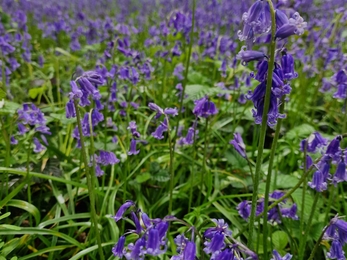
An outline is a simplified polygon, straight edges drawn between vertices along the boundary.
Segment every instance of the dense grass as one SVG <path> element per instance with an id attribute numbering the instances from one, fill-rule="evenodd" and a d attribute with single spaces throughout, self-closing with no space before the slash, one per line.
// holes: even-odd
<path id="1" fill-rule="evenodd" d="M 346 243 L 343 239 L 347 208 L 345 192 L 347 178 L 345 165 L 347 120 L 346 112 L 347 66 L 346 62 L 347 14 L 345 1 L 286 3 L 274 1 L 274 6 L 290 17 L 298 10 L 308 25 L 302 35 L 293 35 L 283 40 L 273 38 L 279 29 L 273 24 L 248 47 L 265 54 L 269 64 L 263 94 L 265 111 L 269 109 L 271 87 L 275 88 L 272 78 L 277 75 L 273 67 L 282 69 L 281 60 L 287 53 L 294 58 L 297 77 L 282 79 L 281 91 L 290 84 L 291 92 L 276 98 L 276 107 L 282 115 L 267 125 L 267 114 L 258 107 L 260 121 L 256 123 L 252 113 L 254 106 L 251 95 L 261 82 L 252 75 L 258 75 L 261 61 L 252 61 L 245 65 L 236 57 L 246 43 L 239 40 L 237 32 L 243 29 L 242 15 L 255 1 L 157 1 L 60 1 L 1 1 L 1 19 L 0 38 L 2 79 L 0 93 L 0 121 L 1 125 L 0 152 L 0 259 L 117 259 L 111 250 L 126 233 L 126 246 L 142 237 L 146 240 L 146 259 L 168 259 L 178 254 L 176 236 L 182 234 L 187 237 L 182 252 L 190 242 L 195 242 L 197 259 L 213 259 L 207 248 L 212 239 L 207 233 L 216 225 L 212 219 L 224 219 L 233 234 L 229 237 L 223 229 L 224 253 L 229 249 L 236 258 L 223 258 L 216 253 L 216 259 L 267 259 L 272 259 L 274 249 L 283 256 L 289 252 L 296 259 L 335 259 L 332 253 L 341 252 L 339 245 Z M 160 252 L 151 254 L 149 238 L 158 226 L 168 224 L 168 229 L 161 241 Z M 326 187 L 322 189 L 308 185 L 316 172 L 322 173 L 326 166 Z M 92 83 L 88 103 L 78 91 L 87 89 L 85 80 Z M 230 143 L 237 132 L 242 136 L 245 147 Z M 288 217 L 282 208 L 296 207 L 295 217 Z M 141 219 L 142 232 L 135 232 L 135 214 Z M 339 231 L 334 236 L 323 236 L 328 226 Z M 313 148 L 317 131 L 326 139 Z M 245 219 L 239 204 L 247 200 Z M 123 212 L 118 211 L 126 201 L 130 206 Z M 339 144 L 333 152 L 329 150 L 335 140 Z M 256 209 L 265 201 L 265 213 Z M 195 259 L 187 254 L 175 259 Z M 199 108 L 199 102 L 205 102 L 205 109 Z M 304 158 L 312 157 L 313 165 Z M 103 151 L 112 152 L 103 158 Z M 127 259 L 142 259 L 127 255 Z M 273 107 L 270 103 L 269 121 Z M 145 212 L 151 220 L 147 224 Z M 71 89 L 75 82 L 78 89 Z"/>

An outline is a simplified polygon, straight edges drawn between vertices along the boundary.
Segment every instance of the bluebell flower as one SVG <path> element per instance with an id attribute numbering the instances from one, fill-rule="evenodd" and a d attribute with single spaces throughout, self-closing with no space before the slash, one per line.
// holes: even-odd
<path id="1" fill-rule="evenodd" d="M 340 182 L 347 181 L 346 165 L 343 158 L 342 157 L 336 168 L 336 171 L 333 177 L 333 183 L 335 184 Z"/>
<path id="2" fill-rule="evenodd" d="M 294 60 L 293 56 L 284 52 L 281 59 L 281 64 L 283 72 L 284 78 L 286 80 L 291 80 L 295 78 L 297 78 L 298 74 L 295 72 L 294 67 Z"/>
<path id="3" fill-rule="evenodd" d="M 268 62 L 267 60 L 263 60 L 257 64 L 257 73 L 255 77 L 254 78 L 260 82 L 264 82 L 266 80 L 268 71 Z"/>
<path id="4" fill-rule="evenodd" d="M 190 145 L 194 143 L 194 135 L 196 131 L 195 130 L 193 127 L 190 127 L 187 132 L 187 136 L 186 134 L 185 138 L 182 139 L 183 143 L 183 144 Z"/>
<path id="5" fill-rule="evenodd" d="M 302 140 L 300 146 L 301 144 L 300 150 L 303 151 L 304 151 L 306 145 L 306 151 L 309 152 L 314 153 L 320 148 L 326 146 L 327 142 L 328 141 L 319 134 L 321 133 L 315 132 L 314 133 L 310 135 L 308 139 Z"/>
<path id="6" fill-rule="evenodd" d="M 12 136 L 10 138 L 10 143 L 13 145 L 17 145 L 18 144 L 18 140 L 14 138 L 16 137 Z"/>
<path id="7" fill-rule="evenodd" d="M 25 133 L 29 131 L 29 129 L 25 127 L 22 123 L 18 123 L 17 125 L 18 129 L 20 135 L 24 135 Z"/>
<path id="8" fill-rule="evenodd" d="M 297 205 L 295 203 L 291 206 L 293 207 L 287 208 L 283 208 L 280 210 L 281 212 L 282 217 L 290 218 L 294 220 L 298 220 L 299 219 L 297 215 Z"/>
<path id="9" fill-rule="evenodd" d="M 113 252 L 114 256 L 116 256 L 120 258 L 122 258 L 124 254 L 124 248 L 125 240 L 125 236 L 121 236 L 118 241 L 112 249 L 112 254 Z"/>
<path id="10" fill-rule="evenodd" d="M 149 230 L 148 235 L 146 247 L 146 253 L 150 255 L 154 255 L 155 256 L 161 254 L 159 238 L 159 233 L 157 229 L 153 228 Z"/>
<path id="11" fill-rule="evenodd" d="M 139 153 L 140 151 L 141 150 L 136 150 L 137 141 L 134 139 L 132 139 L 130 143 L 130 148 L 128 152 L 128 155 L 135 155 Z"/>
<path id="12" fill-rule="evenodd" d="M 245 158 L 247 157 L 245 149 L 246 147 L 244 143 L 240 133 L 234 133 L 234 139 L 229 142 L 231 144 L 232 144 L 235 149 L 241 156 Z"/>
<path id="13" fill-rule="evenodd" d="M 278 39 L 284 39 L 290 36 L 295 34 L 298 35 L 302 35 L 307 26 L 307 21 L 306 23 L 297 11 L 295 14 L 294 12 L 293 18 L 290 18 L 287 23 L 283 25 L 276 31 L 275 38 Z"/>
<path id="14" fill-rule="evenodd" d="M 334 239 L 330 248 L 330 250 L 327 254 L 327 257 L 330 259 L 344 260 L 346 259 L 344 253 L 342 246 L 339 240 L 338 239 Z"/>
<path id="15" fill-rule="evenodd" d="M 292 255 L 288 253 L 284 256 L 283 257 L 275 250 L 273 250 L 273 258 L 270 259 L 273 260 L 288 260 L 292 259 Z"/>
<path id="16" fill-rule="evenodd" d="M 289 20 L 286 14 L 282 11 L 280 9 L 276 9 L 275 12 L 276 26 L 277 30 L 283 26 L 284 25 L 290 22 L 289 21 Z"/>
<path id="17" fill-rule="evenodd" d="M 205 248 L 203 249 L 206 254 L 210 254 L 214 255 L 219 253 L 224 247 L 225 246 L 224 239 L 224 234 L 217 232 L 212 236 L 211 241 L 206 241 L 204 242 Z"/>
<path id="18" fill-rule="evenodd" d="M 321 192 L 327 189 L 327 184 L 323 175 L 318 169 L 313 175 L 313 177 L 312 182 L 308 182 L 308 184 L 311 188 L 317 190 L 315 191 Z"/>
<path id="19" fill-rule="evenodd" d="M 217 233 L 221 233 L 225 235 L 226 236 L 231 236 L 232 234 L 231 229 L 230 231 L 229 227 L 227 223 L 225 223 L 224 219 L 212 219 L 212 220 L 216 225 L 216 227 L 212 227 L 207 229 L 204 233 L 204 237 L 209 238 L 207 239 L 212 239 L 215 234 Z"/>
<path id="20" fill-rule="evenodd" d="M 206 97 L 201 98 L 201 99 L 194 101 L 195 106 L 193 110 L 193 113 L 197 116 L 205 117 L 206 118 L 212 115 L 214 115 L 218 113 L 218 109 L 216 108 L 215 104 Z"/>
<path id="21" fill-rule="evenodd" d="M 38 153 L 46 149 L 46 147 L 42 145 L 36 137 L 33 138 L 34 148 L 34 152 L 37 153 Z"/>
<path id="22" fill-rule="evenodd" d="M 115 216 L 114 217 L 114 218 L 116 222 L 120 220 L 123 216 L 126 210 L 130 208 L 131 206 L 135 206 L 135 203 L 132 201 L 126 201 L 125 203 L 121 205 L 121 206 L 118 210 Z"/>
<path id="23" fill-rule="evenodd" d="M 195 260 L 196 250 L 196 246 L 194 242 L 190 241 L 183 235 L 178 235 L 174 240 L 175 243 L 177 247 L 176 250 L 178 254 L 178 255 L 173 256 L 172 255 L 171 260 Z"/>
<path id="24" fill-rule="evenodd" d="M 137 259 L 144 259 L 144 256 L 146 252 L 145 250 L 146 242 L 145 237 L 141 237 L 134 243 L 136 244 L 130 243 L 128 246 L 128 248 L 129 252 L 127 252 L 123 255 L 127 258 L 126 259 L 132 260 Z"/>
<path id="25" fill-rule="evenodd" d="M 66 104 L 66 118 L 72 118 L 76 117 L 76 113 L 73 101 L 69 100 Z"/>
<path id="26" fill-rule="evenodd" d="M 126 128 L 130 130 L 133 136 L 133 137 L 138 138 L 140 138 L 140 134 L 137 130 L 137 126 L 135 121 L 131 121 L 130 123 L 129 121 L 129 126 Z"/>
<path id="27" fill-rule="evenodd" d="M 168 129 L 167 123 L 165 119 L 164 121 L 160 123 L 160 124 L 157 128 L 152 134 L 153 137 L 159 140 L 164 138 L 163 133 L 167 131 Z"/>
<path id="28" fill-rule="evenodd" d="M 105 150 L 100 150 L 99 152 L 99 156 L 97 158 L 97 163 L 99 163 L 105 166 L 110 165 L 116 164 L 119 163 L 120 160 L 117 158 L 113 152 L 103 151 Z"/>
<path id="29" fill-rule="evenodd" d="M 70 101 L 71 100 L 76 99 L 80 99 L 83 95 L 83 92 L 79 89 L 75 81 L 70 81 L 71 91 L 69 94 Z"/>
<path id="30" fill-rule="evenodd" d="M 220 66 L 219 70 L 221 73 L 221 75 L 224 79 L 227 75 L 226 73 L 227 65 L 226 59 L 223 59 L 223 60 L 221 64 L 221 68 Z"/>
<path id="31" fill-rule="evenodd" d="M 238 204 L 237 208 L 235 209 L 237 209 L 239 214 L 242 218 L 246 220 L 247 219 L 250 217 L 251 210 L 251 206 L 248 201 L 245 200 Z"/>
<path id="32" fill-rule="evenodd" d="M 164 110 L 164 114 L 173 116 L 173 117 L 178 115 L 178 113 L 177 108 L 165 108 Z"/>
<path id="33" fill-rule="evenodd" d="M 184 78 L 182 74 L 184 70 L 184 68 L 182 64 L 180 63 L 179 64 L 178 63 L 174 69 L 173 74 L 173 75 L 177 77 L 179 81 L 180 80 L 184 80 L 182 79 Z"/>
<path id="34" fill-rule="evenodd" d="M 240 51 L 236 56 L 237 60 L 241 60 L 242 65 L 247 65 L 248 62 L 255 61 L 260 61 L 265 60 L 263 59 L 268 57 L 264 54 L 265 53 L 259 51 L 247 50 L 247 46 L 243 46 Z"/>
<path id="35" fill-rule="evenodd" d="M 329 144 L 326 151 L 326 154 L 331 156 L 332 157 L 333 157 L 338 153 L 340 152 L 340 141 L 342 140 L 342 136 L 338 135 L 340 136 L 335 137 Z"/>

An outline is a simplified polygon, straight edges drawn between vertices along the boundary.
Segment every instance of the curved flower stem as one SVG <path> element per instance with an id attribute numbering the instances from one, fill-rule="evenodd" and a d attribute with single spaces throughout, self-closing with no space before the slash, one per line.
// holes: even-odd
<path id="1" fill-rule="evenodd" d="M 280 203 L 291 196 L 301 185 L 306 179 L 308 175 L 315 167 L 314 165 L 318 163 L 321 159 L 323 157 L 319 157 L 315 162 L 303 175 L 296 185 L 289 190 L 286 194 L 279 199 L 275 201 L 268 207 L 268 211 L 272 209 L 278 205 Z M 234 235 L 234 239 L 238 237 L 245 232 L 246 228 L 243 228 L 238 234 Z M 264 216 L 264 212 L 261 212 L 255 219 L 257 220 Z"/>
<path id="2" fill-rule="evenodd" d="M 310 231 L 312 221 L 313 217 L 320 194 L 319 192 L 316 192 L 313 204 L 311 210 L 307 225 L 306 226 L 306 230 L 301 234 L 300 234 L 303 238 L 299 246 L 298 258 L 299 260 L 303 260 L 306 247 L 306 243 L 309 231 Z"/>
<path id="3" fill-rule="evenodd" d="M 275 50 L 276 46 L 275 35 L 276 31 L 275 12 L 273 4 L 271 0 L 267 0 L 270 8 L 271 16 L 271 35 L 270 52 L 270 56 L 268 68 L 267 81 L 266 90 L 262 120 L 259 140 L 258 147 L 258 151 L 256 165 L 254 180 L 251 212 L 249 222 L 249 230 L 248 247 L 252 249 L 253 244 L 253 232 L 255 221 L 255 217 L 257 200 L 259 184 L 260 177 L 261 171 L 261 167 L 263 160 L 263 153 L 266 133 L 267 127 L 268 111 L 269 109 L 271 92 L 273 73 L 275 58 Z"/>
<path id="4" fill-rule="evenodd" d="M 89 168 L 88 165 L 88 161 L 86 152 L 86 148 L 84 142 L 83 132 L 82 131 L 81 118 L 77 100 L 74 100 L 74 105 L 76 113 L 77 121 L 78 128 L 79 132 L 81 147 L 82 158 L 84 162 L 85 172 L 87 180 L 87 184 L 89 192 L 90 205 L 91 211 L 91 217 L 94 228 L 95 233 L 98 247 L 99 255 L 100 259 L 103 260 L 105 259 L 101 244 L 101 240 L 98 228 L 98 224 L 96 212 L 95 207 L 95 199 L 94 188 L 92 184 L 92 176 L 90 176 Z"/>
<path id="5" fill-rule="evenodd" d="M 266 182 L 266 186 L 264 204 L 264 212 L 266 212 L 263 217 L 263 247 L 264 251 L 263 251 L 266 256 L 267 253 L 267 246 L 268 242 L 267 235 L 267 231 L 268 223 L 267 225 L 268 218 L 267 211 L 268 213 L 268 208 L 270 188 L 271 183 L 272 171 L 273 166 L 274 162 L 277 145 L 278 140 L 282 123 L 283 119 L 278 119 L 278 123 L 277 123 L 275 131 L 275 135 L 272 143 L 270 157 L 269 161 L 268 172 Z M 284 95 L 281 99 L 280 113 L 283 113 L 284 109 L 284 100 L 285 96 Z"/>
<path id="6" fill-rule="evenodd" d="M 317 240 L 315 245 L 312 251 L 308 260 L 313 260 L 316 252 L 324 235 L 326 231 L 329 226 L 328 224 L 323 230 L 318 240 Z"/>

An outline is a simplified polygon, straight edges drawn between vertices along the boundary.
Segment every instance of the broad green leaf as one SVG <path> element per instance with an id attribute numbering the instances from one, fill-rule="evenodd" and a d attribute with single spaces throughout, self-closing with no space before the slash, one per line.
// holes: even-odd
<path id="1" fill-rule="evenodd" d="M 152 175 L 152 179 L 155 180 L 159 182 L 166 182 L 170 180 L 170 175 L 168 171 L 164 169 L 163 169 L 156 173 L 157 174 Z"/>
<path id="2" fill-rule="evenodd" d="M 302 124 L 300 125 L 295 127 L 288 131 L 286 135 L 285 136 L 286 139 L 291 139 L 291 140 L 295 139 L 299 139 L 308 138 L 310 134 L 312 134 L 315 130 L 316 129 L 312 126 L 307 124 Z"/>
<path id="3" fill-rule="evenodd" d="M 155 162 L 151 162 L 150 167 L 150 172 L 153 174 L 158 173 L 160 169 L 160 166 L 158 162 L 154 161 Z"/>
<path id="4" fill-rule="evenodd" d="M 152 176 L 151 175 L 149 172 L 145 172 L 147 173 L 143 173 L 136 176 L 136 182 L 141 183 L 142 183 L 150 179 L 151 179 Z"/>
<path id="5" fill-rule="evenodd" d="M 5 100 L 4 104 L 0 109 L 0 114 L 14 114 L 18 111 L 17 110 L 22 106 L 18 104 L 17 103 Z"/>
<path id="6" fill-rule="evenodd" d="M 47 88 L 44 86 L 40 87 L 32 88 L 29 90 L 29 97 L 33 99 L 34 99 L 38 96 L 44 94 Z"/>
<path id="7" fill-rule="evenodd" d="M 288 235 L 283 231 L 274 231 L 276 232 L 272 233 L 272 242 L 276 250 L 284 249 L 288 243 L 289 241 Z"/>
<path id="8" fill-rule="evenodd" d="M 278 174 L 277 176 L 276 183 L 276 187 L 280 189 L 286 189 L 294 187 L 297 184 L 299 180 L 297 177 L 290 175 Z"/>

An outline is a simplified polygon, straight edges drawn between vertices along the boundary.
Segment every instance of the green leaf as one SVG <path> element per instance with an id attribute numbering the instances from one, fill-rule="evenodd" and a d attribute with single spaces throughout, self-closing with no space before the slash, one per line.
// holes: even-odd
<path id="1" fill-rule="evenodd" d="M 159 172 L 160 168 L 160 167 L 159 163 L 154 161 L 155 162 L 151 162 L 150 167 L 150 173 L 155 174 Z"/>
<path id="2" fill-rule="evenodd" d="M 21 228 L 13 225 L 5 224 L 4 224 L 0 225 L 1 229 L 2 228 L 13 230 L 14 230 L 18 231 L 22 229 Z"/>
<path id="3" fill-rule="evenodd" d="M 11 215 L 11 213 L 9 212 L 6 213 L 0 216 L 0 220 L 5 218 Z"/>
<path id="4" fill-rule="evenodd" d="M 18 104 L 17 103 L 5 100 L 4 104 L 0 109 L 0 114 L 14 114 L 18 111 L 16 110 L 22 106 Z"/>
<path id="5" fill-rule="evenodd" d="M 288 235 L 283 231 L 274 231 L 276 232 L 272 233 L 272 242 L 276 250 L 284 249 L 288 243 L 289 241 Z"/>
<path id="6" fill-rule="evenodd" d="M 232 168 L 237 169 L 242 169 L 245 165 L 246 167 L 247 163 L 246 159 L 241 156 L 234 148 L 230 149 L 225 153 L 225 156 L 227 160 L 232 166 Z"/>
<path id="7" fill-rule="evenodd" d="M 315 128 L 313 126 L 306 124 L 302 124 L 300 125 L 295 127 L 288 131 L 285 137 L 292 140 L 295 139 L 299 139 L 306 138 L 315 131 Z"/>
<path id="8" fill-rule="evenodd" d="M 13 200 L 7 201 L 9 202 L 5 205 L 9 206 L 16 207 L 24 210 L 28 212 L 34 216 L 37 226 L 40 222 L 40 213 L 38 209 L 33 205 L 25 201 L 21 200 L 11 199 Z"/>
<path id="9" fill-rule="evenodd" d="M 0 88 L 0 100 L 5 99 L 6 95 L 6 93 L 4 89 L 2 88 Z"/>
<path id="10" fill-rule="evenodd" d="M 189 96 L 185 99 L 187 101 L 199 99 L 207 95 L 211 97 L 216 95 L 217 94 L 221 94 L 232 93 L 232 91 L 227 90 L 223 90 L 220 88 L 216 87 L 212 87 L 205 85 L 195 84 L 191 84 L 193 85 L 188 85 L 187 84 L 185 93 Z"/>
<path id="11" fill-rule="evenodd" d="M 278 174 L 277 177 L 276 183 L 276 187 L 282 189 L 286 189 L 294 187 L 298 182 L 300 180 L 296 177 L 291 175 Z"/>
<path id="12" fill-rule="evenodd" d="M 29 97 L 33 99 L 34 99 L 38 96 L 44 94 L 44 92 L 45 92 L 47 88 L 44 86 L 36 88 L 31 88 L 29 91 Z"/>
<path id="13" fill-rule="evenodd" d="M 136 182 L 141 183 L 142 183 L 150 179 L 151 179 L 152 176 L 151 175 L 149 172 L 147 172 L 136 176 Z"/>
<path id="14" fill-rule="evenodd" d="M 153 179 L 159 182 L 166 182 L 170 180 L 170 175 L 168 171 L 164 169 L 161 170 L 157 173 L 154 175 L 152 175 L 152 179 Z"/>
<path id="15" fill-rule="evenodd" d="M 51 113 L 50 116 L 47 116 L 48 119 L 50 117 L 57 120 L 54 121 L 58 121 L 65 125 L 70 124 L 76 122 L 76 118 L 71 118 L 67 119 L 65 114 L 61 114 Z"/>

